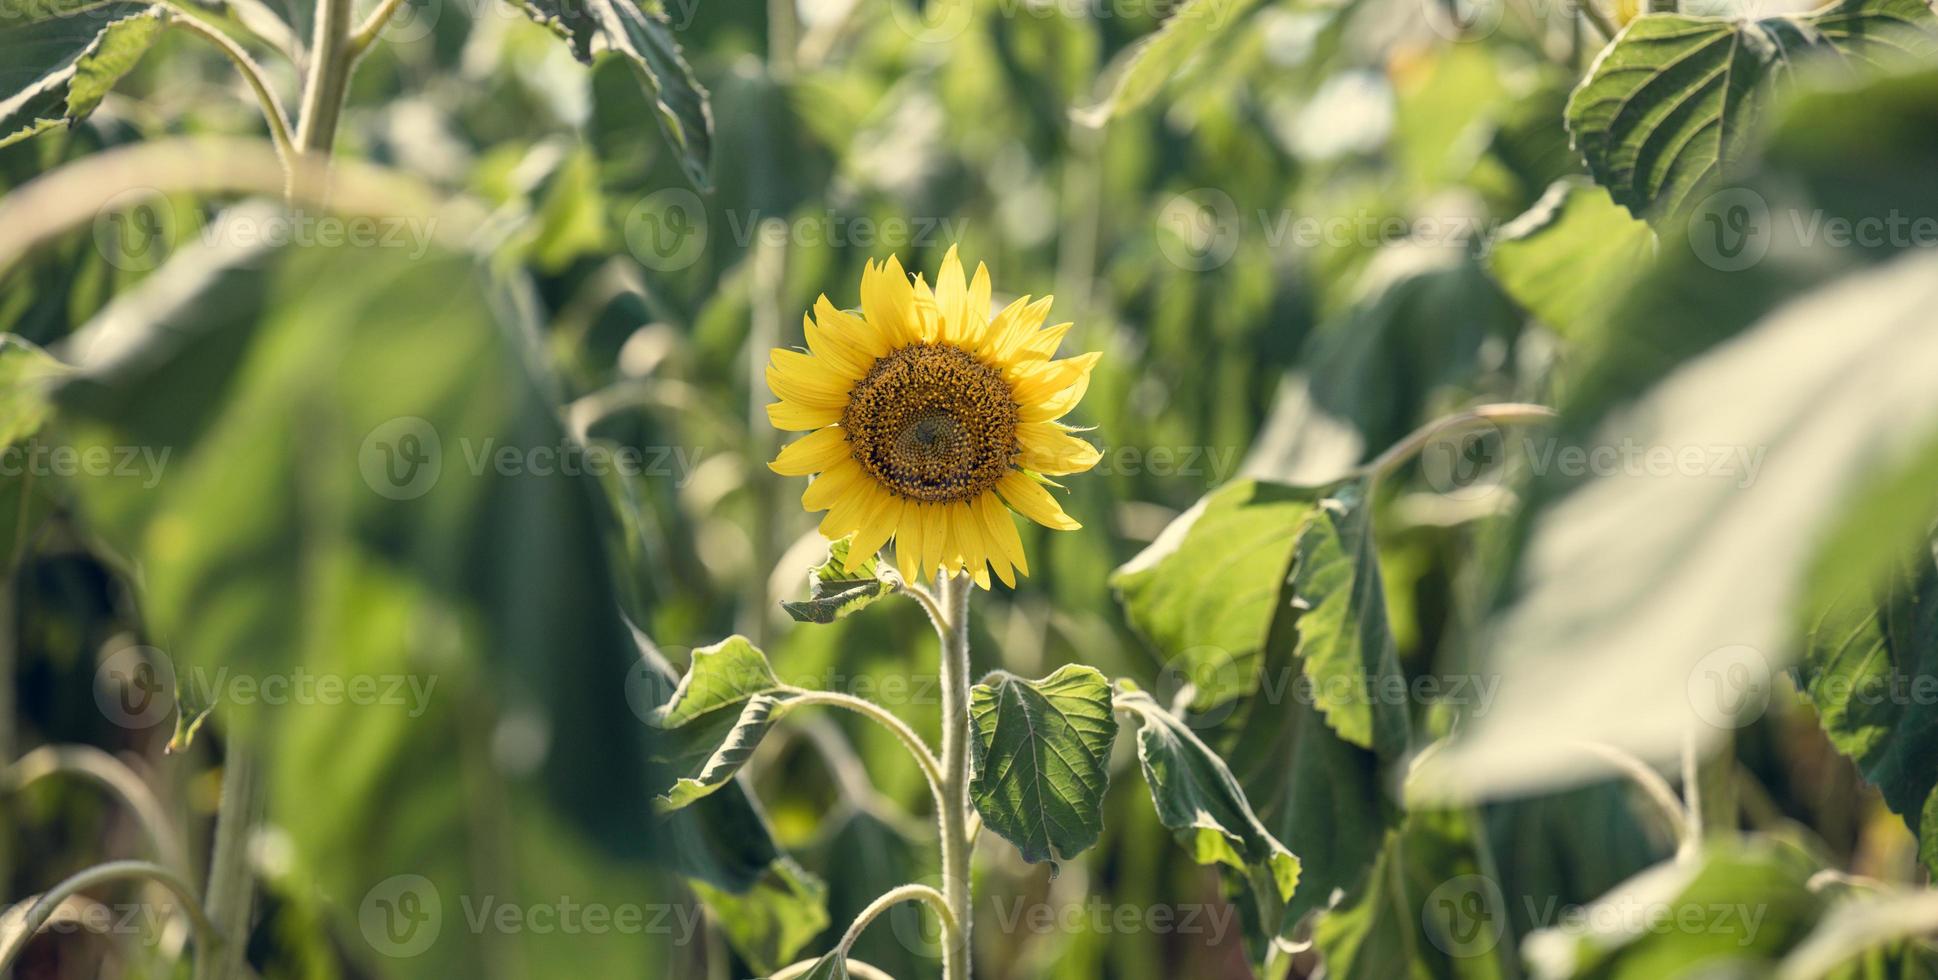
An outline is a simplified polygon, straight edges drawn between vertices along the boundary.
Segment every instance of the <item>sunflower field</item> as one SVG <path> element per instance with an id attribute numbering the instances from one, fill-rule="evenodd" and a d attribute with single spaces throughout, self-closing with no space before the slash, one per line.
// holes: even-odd
<path id="1" fill-rule="evenodd" d="M 0 978 L 1077 980 L 1938 977 L 1938 31 L 1931 0 L 277 0 L 273 0 L 0 0 Z"/>

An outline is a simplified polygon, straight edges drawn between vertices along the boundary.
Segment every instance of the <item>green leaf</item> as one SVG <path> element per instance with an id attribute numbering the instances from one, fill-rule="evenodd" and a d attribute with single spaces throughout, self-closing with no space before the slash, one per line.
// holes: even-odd
<path id="1" fill-rule="evenodd" d="M 1693 860 L 1664 862 L 1633 877 L 1563 924 L 1540 930 L 1527 938 L 1522 949 L 1538 976 L 1590 976 L 1619 980 L 1642 980 L 1684 974 L 1695 964 L 1744 976 L 1770 976 L 1779 958 L 1808 932 L 1827 905 L 1827 896 L 1809 883 L 1822 866 L 1796 844 L 1773 837 L 1757 836 L 1740 839 L 1713 838 Z"/>
<path id="2" fill-rule="evenodd" d="M 85 118 L 122 76 L 132 69 L 164 27 L 162 8 L 133 2 L 96 3 L 85 0 L 0 0 L 0 21 L 8 25 L 0 34 L 0 146 Z"/>
<path id="3" fill-rule="evenodd" d="M 1145 550 L 1114 572 L 1111 580 L 1132 624 L 1155 646 L 1166 664 L 1194 684 L 1194 705 L 1205 709 L 1249 692 L 1255 686 L 1257 663 L 1298 536 L 1316 508 L 1317 491 L 1241 479 L 1214 490 L 1168 526 Z"/>
<path id="4" fill-rule="evenodd" d="M 1507 899 L 1477 856 L 1476 839 L 1483 831 L 1473 823 L 1468 810 L 1410 812 L 1399 832 L 1389 834 L 1371 873 L 1337 905 L 1319 918 L 1312 937 L 1329 976 L 1354 980 L 1451 977 L 1475 980 L 1513 976 L 1505 962 L 1516 957 L 1508 927 Z"/>
<path id="5" fill-rule="evenodd" d="M 661 749 L 677 780 L 658 800 L 669 809 L 681 808 L 727 784 L 744 764 L 775 721 L 785 712 L 796 693 L 778 681 L 765 655 L 742 636 L 733 636 L 715 645 L 694 651 L 688 670 L 671 699 L 654 713 L 652 722 L 668 732 Z"/>
<path id="6" fill-rule="evenodd" d="M 34 344 L 14 335 L 0 335 L 0 449 L 9 449 L 36 437 L 53 414 L 48 398 L 49 387 L 64 374 L 66 368 Z M 18 566 L 36 529 L 53 508 L 45 483 L 32 466 L 20 466 L 0 475 L 0 574 L 9 573 Z"/>
<path id="7" fill-rule="evenodd" d="M 1783 81 L 1806 59 L 1827 57 L 1868 65 L 1926 58 L 1938 50 L 1938 20 L 1924 0 L 1845 0 L 1811 13 L 1747 20 L 1677 15 L 1649 15 L 1634 20 L 1602 52 L 1568 104 L 1567 125 L 1593 176 L 1617 202 L 1639 217 L 1655 220 L 1684 210 L 1707 179 L 1741 159 L 1769 87 Z"/>
<path id="8" fill-rule="evenodd" d="M 1087 125 L 1100 126 L 1112 119 L 1130 113 L 1151 101 L 1167 83 L 1186 70 L 1195 58 L 1203 54 L 1229 25 L 1248 14 L 1258 0 L 1186 0 L 1156 31 L 1125 49 L 1103 72 L 1099 96 L 1094 104 L 1075 110 L 1075 115 Z"/>
<path id="9" fill-rule="evenodd" d="M 1311 683 L 1314 701 L 1329 725 L 1345 741 L 1391 760 L 1406 751 L 1409 735 L 1408 704 L 1391 695 L 1393 679 L 1404 681 L 1388 622 L 1385 596 L 1371 531 L 1367 483 L 1355 482 L 1342 485 L 1320 500 L 1312 520 L 1300 529 L 1289 585 L 1291 607 L 1298 611 L 1296 652 L 1304 677 Z"/>
<path id="10" fill-rule="evenodd" d="M 693 882 L 694 890 L 715 913 L 714 919 L 740 956 L 763 977 L 792 961 L 798 952 L 830 925 L 825 911 L 826 885 L 790 860 L 782 857 L 748 891 L 736 893 L 719 890 L 703 882 Z"/>
<path id="11" fill-rule="evenodd" d="M 795 621 L 822 624 L 828 624 L 866 607 L 892 591 L 891 583 L 881 576 L 876 556 L 870 556 L 851 570 L 848 566 L 848 553 L 851 536 L 830 543 L 830 557 L 809 571 L 810 596 L 806 601 L 782 601 L 781 606 Z"/>
<path id="12" fill-rule="evenodd" d="M 1489 270 L 1510 297 L 1565 340 L 1580 339 L 1640 277 L 1657 255 L 1655 233 L 1612 201 L 1605 190 L 1581 177 L 1557 180 L 1531 209 L 1500 229 L 1490 245 L 1487 261 Z"/>
<path id="13" fill-rule="evenodd" d="M 698 188 L 708 188 L 713 123 L 705 92 L 682 55 L 666 17 L 656 7 L 649 10 L 630 0 L 506 0 L 568 42 L 576 59 L 588 65 L 605 52 L 625 60 L 652 101 L 659 126 L 679 156 L 686 175 Z"/>
<path id="14" fill-rule="evenodd" d="M 1301 862 L 1263 826 L 1225 762 L 1200 740 L 1190 727 L 1157 704 L 1149 695 L 1121 683 L 1113 698 L 1116 709 L 1134 712 L 1139 717 L 1138 747 L 1140 764 L 1161 823 L 1172 832 L 1198 864 L 1223 866 L 1237 878 L 1237 885 L 1257 903 L 1256 916 L 1269 941 L 1284 929 L 1282 910 L 1298 886 Z"/>
<path id="15" fill-rule="evenodd" d="M 323 913 L 350 972 L 385 977 L 479 975 L 493 955 L 511 956 L 542 975 L 591 975 L 600 961 L 665 962 L 672 954 L 665 936 L 504 933 L 487 953 L 461 929 L 460 897 L 534 908 L 562 897 L 612 906 L 672 899 L 655 864 L 675 864 L 745 893 L 774 860 L 772 840 L 752 808 L 710 810 L 706 827 L 652 815 L 654 734 L 618 683 L 642 656 L 617 610 L 596 485 L 588 477 L 467 470 L 465 446 L 568 446 L 546 372 L 530 360 L 529 325 L 506 321 L 497 282 L 468 254 L 343 246 L 264 248 L 193 244 L 90 322 L 68 347 L 84 357 L 54 391 L 52 433 L 82 452 L 120 448 L 167 458 L 153 480 L 114 474 L 62 478 L 78 519 L 102 547 L 137 571 L 146 628 L 183 678 L 213 685 L 224 737 L 259 739 L 267 754 L 266 817 L 285 835 L 291 878 L 330 898 Z M 441 897 L 444 928 L 410 958 L 360 922 L 359 910 L 408 895 L 428 906 Z M 338 696 L 301 697 L 301 678 L 326 678 Z M 417 436 L 404 468 L 390 467 L 408 435 Z M 267 698 L 271 678 L 289 682 L 289 699 Z"/>
<path id="16" fill-rule="evenodd" d="M 1819 600 L 1809 628 L 1799 672 L 1802 686 L 1816 707 L 1819 722 L 1837 749 L 1855 762 L 1866 779 L 1878 786 L 1889 808 L 1902 816 L 1920 841 L 1920 856 L 1928 869 L 1938 872 L 1938 777 L 1930 762 L 1938 752 L 1938 705 L 1917 694 L 1938 685 L 1938 565 L 1927 542 L 1897 567 L 1887 582 L 1876 588 L 1863 578 L 1833 579 L 1825 585 L 1835 590 Z"/>
<path id="17" fill-rule="evenodd" d="M 1103 825 L 1102 802 L 1109 783 L 1108 758 L 1117 731 L 1109 684 L 1097 669 L 1072 663 L 1035 682 L 1001 672 L 971 689 L 972 751 L 971 798 L 986 825 L 1017 846 L 1027 862 L 1062 862 L 1095 844 Z"/>
<path id="18" fill-rule="evenodd" d="M 1420 776 L 1440 789 L 1466 796 L 1581 782 L 1593 772 L 1572 743 L 1605 741 L 1652 760 L 1673 760 L 1691 729 L 1707 744 L 1759 708 L 1769 671 L 1785 666 L 1814 551 L 1846 516 L 1846 509 L 1888 473 L 1924 470 L 1938 462 L 1938 390 L 1927 379 L 1938 367 L 1938 335 L 1929 330 L 1930 310 L 1938 305 L 1938 259 L 1913 255 L 1841 280 L 1782 308 L 1730 343 L 1682 366 L 1628 409 L 1611 414 L 1590 439 L 1584 459 L 1614 459 L 1561 495 L 1551 488 L 1531 520 L 1513 599 L 1489 637 L 1490 669 L 1503 678 L 1495 704 Z M 1872 535 L 1899 542 L 1923 531 L 1930 515 L 1914 508 L 1855 510 Z M 1708 598 L 1729 595 L 1728 615 L 1719 615 Z"/>

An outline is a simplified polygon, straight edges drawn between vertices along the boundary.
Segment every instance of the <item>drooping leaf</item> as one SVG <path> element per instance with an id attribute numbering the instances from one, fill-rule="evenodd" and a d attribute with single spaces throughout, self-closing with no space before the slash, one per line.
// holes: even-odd
<path id="1" fill-rule="evenodd" d="M 687 177 L 699 188 L 708 188 L 713 123 L 705 89 L 700 85 L 679 49 L 671 26 L 657 6 L 647 10 L 634 0 L 505 0 L 567 41 L 576 59 L 589 65 L 604 52 L 625 59 L 652 103 L 659 126 L 677 153 Z"/>
<path id="2" fill-rule="evenodd" d="M 1880 588 L 1860 577 L 1825 583 L 1836 591 L 1820 599 L 1809 624 L 1800 671 L 1801 685 L 1817 708 L 1818 719 L 1834 746 L 1856 763 L 1866 779 L 1878 786 L 1891 809 L 1902 816 L 1920 841 L 1919 853 L 1927 868 L 1938 869 L 1938 774 L 1930 763 L 1938 749 L 1938 705 L 1915 693 L 1938 688 L 1938 565 L 1928 544 L 1909 556 Z"/>
<path id="3" fill-rule="evenodd" d="M 781 606 L 795 621 L 822 624 L 828 624 L 868 606 L 891 591 L 890 583 L 880 575 L 877 558 L 872 555 L 851 570 L 848 566 L 848 552 L 852 537 L 831 542 L 829 558 L 809 571 L 809 598 L 801 601 L 782 601 Z"/>
<path id="4" fill-rule="evenodd" d="M 1197 57 L 1207 50 L 1225 28 L 1246 15 L 1257 0 L 1185 0 L 1155 32 L 1125 49 L 1102 74 L 1102 86 L 1095 103 L 1075 111 L 1078 118 L 1095 127 L 1144 106 Z"/>
<path id="5" fill-rule="evenodd" d="M 1564 339 L 1580 338 L 1645 271 L 1657 252 L 1654 232 L 1611 201 L 1606 191 L 1582 178 L 1570 178 L 1555 182 L 1533 208 L 1500 229 L 1490 245 L 1487 267 L 1509 296 Z"/>
<path id="6" fill-rule="evenodd" d="M 1503 678 L 1496 701 L 1434 765 L 1441 788 L 1461 794 L 1572 784 L 1594 775 L 1569 746 L 1583 740 L 1619 745 L 1650 759 L 1673 760 L 1690 730 L 1707 743 L 1758 707 L 1756 677 L 1786 665 L 1794 619 L 1814 550 L 1844 517 L 1844 505 L 1887 473 L 1916 468 L 1938 451 L 1928 440 L 1938 423 L 1938 390 L 1924 380 L 1938 365 L 1938 336 L 1928 329 L 1930 310 L 1938 301 L 1938 267 L 1929 256 L 1914 256 L 1849 277 L 1783 308 L 1731 343 L 1681 367 L 1630 409 L 1609 413 L 1588 450 L 1621 459 L 1622 445 L 1643 447 L 1657 461 L 1604 467 L 1534 514 L 1518 577 L 1521 589 L 1490 640 L 1491 668 Z M 1930 518 L 1877 512 L 1868 531 L 1901 541 Z M 1720 400 L 1734 407 L 1725 414 L 1706 409 Z M 1709 597 L 1729 595 L 1726 615 Z"/>
<path id="7" fill-rule="evenodd" d="M 1072 663 L 1035 682 L 1004 673 L 977 685 L 971 691 L 972 765 L 970 796 L 985 825 L 1016 845 L 1026 862 L 1061 862 L 1091 847 L 1102 831 L 1102 801 L 1109 782 L 1108 758 L 1117 730 L 1108 682 L 1096 668 Z"/>
<path id="8" fill-rule="evenodd" d="M 1117 709 L 1135 713 L 1139 719 L 1138 748 L 1141 767 L 1161 823 L 1173 833 L 1198 864 L 1223 866 L 1236 891 L 1247 893 L 1256 906 L 1251 915 L 1262 933 L 1253 937 L 1254 960 L 1264 960 L 1264 948 L 1289 927 L 1282 912 L 1299 885 L 1300 860 L 1262 825 L 1233 773 L 1187 724 L 1160 706 L 1147 694 L 1120 681 L 1113 700 Z"/>
<path id="9" fill-rule="evenodd" d="M 775 721 L 785 712 L 795 693 L 777 680 L 765 655 L 742 636 L 734 636 L 712 646 L 695 650 L 689 668 L 671 699 L 654 713 L 652 721 L 666 731 L 661 750 L 677 779 L 658 799 L 668 809 L 683 807 L 726 785 L 745 763 Z"/>
<path id="10" fill-rule="evenodd" d="M 1637 18 L 1604 49 L 1569 102 L 1567 125 L 1593 176 L 1617 202 L 1638 216 L 1653 220 L 1683 211 L 1706 181 L 1741 158 L 1770 87 L 1785 81 L 1802 61 L 1839 59 L 1865 66 L 1925 58 L 1938 51 L 1938 20 L 1924 0 L 1844 0 L 1811 13 L 1745 20 L 1679 15 L 1651 15 Z"/>
<path id="11" fill-rule="evenodd" d="M 158 6 L 133 2 L 92 3 L 85 0 L 0 0 L 0 21 L 8 25 L 0 34 L 0 147 L 86 117 L 122 76 L 132 69 L 163 28 L 163 12 Z"/>

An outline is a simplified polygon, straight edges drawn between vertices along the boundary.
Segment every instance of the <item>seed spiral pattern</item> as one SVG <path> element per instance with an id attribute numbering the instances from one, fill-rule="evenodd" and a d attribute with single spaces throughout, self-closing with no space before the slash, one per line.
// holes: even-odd
<path id="1" fill-rule="evenodd" d="M 928 502 L 973 501 L 1000 481 L 1019 451 L 1016 430 L 1019 412 L 1012 391 L 1000 373 L 961 349 L 946 344 L 926 343 L 899 348 L 881 357 L 851 391 L 841 421 L 857 463 L 881 485 L 903 497 Z"/>

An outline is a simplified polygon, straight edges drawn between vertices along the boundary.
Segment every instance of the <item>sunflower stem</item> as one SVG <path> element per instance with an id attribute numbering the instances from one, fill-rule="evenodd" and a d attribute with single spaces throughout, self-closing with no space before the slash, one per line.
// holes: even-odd
<path id="1" fill-rule="evenodd" d="M 943 616 L 936 624 L 940 645 L 942 804 L 938 816 L 944 897 L 956 926 L 953 934 L 943 934 L 943 980 L 967 980 L 971 977 L 972 917 L 970 862 L 972 843 L 966 829 L 969 812 L 968 789 L 968 711 L 969 683 L 968 600 L 974 587 L 968 574 L 944 575 L 938 576 L 937 591 Z"/>

